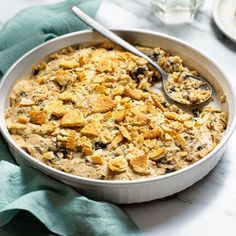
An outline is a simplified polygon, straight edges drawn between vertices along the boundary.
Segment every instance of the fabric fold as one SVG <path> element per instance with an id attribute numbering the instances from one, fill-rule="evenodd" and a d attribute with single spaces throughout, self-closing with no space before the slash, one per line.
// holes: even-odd
<path id="1" fill-rule="evenodd" d="M 29 212 L 39 219 L 49 230 L 59 235 L 112 235 L 139 235 L 140 233 L 137 227 L 132 221 L 128 215 L 123 212 L 120 208 L 111 203 L 94 201 L 80 195 L 70 187 L 50 178 L 31 168 L 25 167 L 19 167 L 2 160 L 0 166 L 1 179 L 0 180 L 1 191 L 0 196 L 0 227 L 6 224 L 17 214 L 19 210 L 24 210 Z"/>

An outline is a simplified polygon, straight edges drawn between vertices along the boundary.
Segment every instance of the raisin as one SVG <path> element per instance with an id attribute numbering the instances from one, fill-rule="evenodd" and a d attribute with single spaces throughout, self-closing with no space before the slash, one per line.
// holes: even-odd
<path id="1" fill-rule="evenodd" d="M 102 149 L 104 149 L 108 146 L 105 144 L 100 142 L 96 142 L 94 145 L 95 150 Z"/>
<path id="2" fill-rule="evenodd" d="M 140 82 L 142 75 L 143 77 L 147 69 L 147 67 L 145 66 L 141 66 L 134 69 L 135 70 L 130 71 L 130 75 L 132 79 L 136 81 L 138 83 Z"/>
<path id="3" fill-rule="evenodd" d="M 155 52 L 151 55 L 151 59 L 155 61 L 157 61 L 160 55 L 161 54 Z"/>
<path id="4" fill-rule="evenodd" d="M 149 92 L 148 88 L 143 88 L 142 91 L 145 92 Z"/>
<path id="5" fill-rule="evenodd" d="M 142 49 L 141 51 L 150 58 L 154 61 L 157 61 L 160 55 L 160 53 L 158 52 L 153 51 L 155 50 L 149 49 Z"/>
<path id="6" fill-rule="evenodd" d="M 193 108 L 192 112 L 194 116 L 195 117 L 199 117 L 199 116 L 202 111 L 198 108 L 194 109 Z"/>
<path id="7" fill-rule="evenodd" d="M 27 93 L 22 91 L 20 94 L 20 96 L 25 97 L 27 97 Z"/>
<path id="8" fill-rule="evenodd" d="M 152 75 L 151 80 L 150 82 L 154 81 L 158 81 L 160 78 L 160 74 L 158 72 L 154 72 Z"/>
<path id="9" fill-rule="evenodd" d="M 171 165 L 173 164 L 172 161 L 168 160 L 166 163 L 166 164 Z"/>
<path id="10" fill-rule="evenodd" d="M 144 74 L 146 70 L 145 67 L 138 67 L 136 73 L 137 77 L 140 73 L 141 74 L 143 75 Z"/>
<path id="11" fill-rule="evenodd" d="M 166 160 L 166 159 L 167 158 L 164 157 L 160 158 L 158 161 L 157 159 L 157 163 L 165 164 Z"/>
<path id="12" fill-rule="evenodd" d="M 106 177 L 103 173 L 100 177 L 100 179 L 104 180 Z"/>
<path id="13" fill-rule="evenodd" d="M 34 77 L 35 76 L 39 73 L 39 68 L 37 66 L 36 69 L 35 67 L 32 73 Z"/>
<path id="14" fill-rule="evenodd" d="M 163 102 L 161 103 L 166 109 L 168 107 L 168 103 L 167 102 Z"/>
<path id="15" fill-rule="evenodd" d="M 199 151 L 205 148 L 206 146 L 206 144 L 202 145 L 201 145 L 197 147 L 198 152 Z"/>

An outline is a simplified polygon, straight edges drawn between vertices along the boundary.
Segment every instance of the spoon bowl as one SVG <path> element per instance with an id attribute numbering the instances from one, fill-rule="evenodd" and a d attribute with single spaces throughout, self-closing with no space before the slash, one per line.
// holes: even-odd
<path id="1" fill-rule="evenodd" d="M 205 104 L 211 97 L 213 92 L 211 85 L 201 77 L 189 74 L 183 74 L 183 79 L 182 83 L 188 85 L 188 83 L 193 84 L 195 83 L 196 84 L 195 88 L 194 86 L 186 86 L 186 88 L 184 89 L 180 89 L 183 91 L 178 91 L 176 97 L 174 92 L 172 92 L 172 88 L 168 89 L 167 87 L 168 83 L 168 77 L 169 79 L 168 75 L 167 78 L 163 77 L 163 84 L 162 84 L 165 94 L 174 101 L 187 106 L 196 106 Z M 181 94 L 183 96 L 178 96 Z M 195 95 L 197 94 L 198 96 Z"/>

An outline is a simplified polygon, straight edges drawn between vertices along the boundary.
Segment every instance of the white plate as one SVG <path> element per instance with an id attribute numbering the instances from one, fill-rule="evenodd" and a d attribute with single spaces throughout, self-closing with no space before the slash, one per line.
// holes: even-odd
<path id="1" fill-rule="evenodd" d="M 216 24 L 222 32 L 232 40 L 235 42 L 236 42 L 236 1 L 234 0 L 217 0 L 214 7 L 213 12 L 213 18 Z"/>

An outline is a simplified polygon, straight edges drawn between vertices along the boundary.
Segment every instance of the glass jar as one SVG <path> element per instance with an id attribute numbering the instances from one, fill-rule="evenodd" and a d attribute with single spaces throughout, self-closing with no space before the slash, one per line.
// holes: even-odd
<path id="1" fill-rule="evenodd" d="M 176 24 L 187 23 L 191 23 L 199 6 L 203 3 L 203 0 L 151 0 L 152 7 L 154 12 L 158 17 L 161 21 L 167 24 Z"/>

